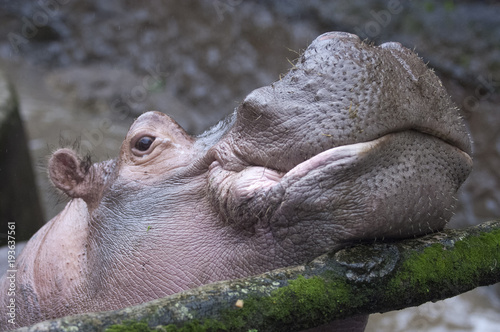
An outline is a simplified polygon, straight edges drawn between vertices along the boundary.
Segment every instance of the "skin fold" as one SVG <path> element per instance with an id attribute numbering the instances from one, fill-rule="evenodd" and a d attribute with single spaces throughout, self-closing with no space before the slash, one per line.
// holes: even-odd
<path id="1" fill-rule="evenodd" d="M 59 149 L 52 154 L 48 167 L 49 175 L 54 185 L 71 198 L 65 209 L 35 234 L 17 260 L 15 297 L 6 296 L 9 286 L 8 273 L 0 281 L 0 327 L 9 329 L 71 314 L 116 309 L 141 303 L 215 281 L 239 278 L 306 262 L 324 253 L 360 240 L 414 237 L 443 229 L 452 214 L 455 194 L 472 169 L 471 144 L 462 119 L 436 75 L 412 52 L 395 42 L 375 46 L 364 43 L 357 36 L 340 32 L 322 34 L 309 46 L 286 76 L 268 86 L 253 91 L 228 118 L 196 138 L 189 135 L 173 120 L 161 112 L 146 112 L 131 125 L 117 159 L 91 164 L 69 149 Z M 367 317 L 332 323 L 340 330 L 363 331 Z M 15 324 L 10 324 L 7 305 L 14 297 L 16 305 Z"/>

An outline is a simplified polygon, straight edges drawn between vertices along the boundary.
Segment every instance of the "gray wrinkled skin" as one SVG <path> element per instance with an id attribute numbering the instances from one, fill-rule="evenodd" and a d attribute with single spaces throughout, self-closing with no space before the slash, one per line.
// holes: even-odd
<path id="1" fill-rule="evenodd" d="M 118 159 L 91 165 L 85 163 L 72 150 L 60 149 L 54 153 L 49 163 L 49 173 L 55 186 L 72 198 L 64 210 L 40 230 L 30 241 L 18 261 L 16 327 L 75 313 L 116 309 L 151 300 L 214 281 L 238 278 L 306 262 L 326 252 L 358 240 L 411 237 L 442 229 L 451 216 L 455 193 L 471 171 L 470 140 L 458 112 L 436 76 L 417 56 L 397 43 L 370 46 L 348 33 L 329 33 L 316 38 L 285 77 L 269 86 L 254 90 L 229 118 L 199 137 L 191 137 L 168 116 L 157 112 L 145 113 L 135 121 L 125 139 Z M 338 324 L 344 329 L 363 330 L 366 318 Z M 2 301 L 8 303 L 6 277 L 0 282 Z M 5 308 L 2 304 L 1 326 L 11 328 Z M 146 137 L 156 138 L 146 148 L 137 143 Z"/>

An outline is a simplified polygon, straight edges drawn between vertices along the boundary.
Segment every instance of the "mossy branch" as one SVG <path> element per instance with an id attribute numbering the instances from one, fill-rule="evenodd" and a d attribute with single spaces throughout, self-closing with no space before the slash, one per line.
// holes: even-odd
<path id="1" fill-rule="evenodd" d="M 492 284 L 500 281 L 500 220 L 460 230 L 449 230 L 419 238 L 389 243 L 362 244 L 320 257 L 307 265 L 277 270 L 257 276 L 208 285 L 137 306 L 115 311 L 80 315 L 44 322 L 19 331 L 66 331 L 71 330 L 86 331 L 105 330 L 111 331 L 142 330 L 147 331 L 151 328 L 167 331 L 295 331 L 323 324 L 332 320 L 364 314 L 394 310 L 451 297 L 480 286 Z"/>

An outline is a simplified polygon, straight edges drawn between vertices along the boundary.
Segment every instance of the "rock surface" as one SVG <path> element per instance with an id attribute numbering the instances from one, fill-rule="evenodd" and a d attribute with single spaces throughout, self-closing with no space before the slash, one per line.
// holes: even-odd
<path id="1" fill-rule="evenodd" d="M 5 245 L 10 241 L 18 242 L 29 239 L 44 223 L 44 218 L 37 194 L 38 190 L 35 181 L 27 143 L 21 119 L 15 94 L 4 74 L 0 71 L 0 181 L 1 185 L 0 196 L 0 246 Z"/>

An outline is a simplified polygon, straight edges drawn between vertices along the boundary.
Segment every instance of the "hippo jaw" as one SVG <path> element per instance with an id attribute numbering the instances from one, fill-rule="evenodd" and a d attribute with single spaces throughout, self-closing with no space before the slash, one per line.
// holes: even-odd
<path id="1" fill-rule="evenodd" d="M 319 254 L 353 240 L 416 236 L 442 229 L 451 216 L 456 192 L 471 171 L 470 140 L 461 118 L 439 80 L 416 55 L 394 42 L 375 47 L 361 42 L 358 37 L 344 33 L 329 33 L 316 38 L 289 73 L 279 81 L 251 93 L 236 111 L 234 126 L 213 149 L 214 160 L 209 171 L 209 191 L 213 204 L 228 224 L 251 231 L 257 228 L 268 228 L 275 240 L 290 250 Z"/>
<path id="2" fill-rule="evenodd" d="M 451 216 L 455 193 L 470 172 L 472 161 L 468 154 L 436 137 L 416 131 L 410 130 L 386 135 L 376 140 L 337 147 L 324 151 L 297 165 L 286 173 L 260 166 L 248 166 L 240 171 L 228 171 L 216 160 L 211 166 L 210 174 L 212 194 L 227 222 L 237 228 L 243 228 L 251 231 L 256 228 L 268 228 L 277 242 L 289 243 L 287 247 L 295 252 L 303 245 L 304 253 L 319 254 L 355 240 L 417 236 L 442 229 Z"/>

